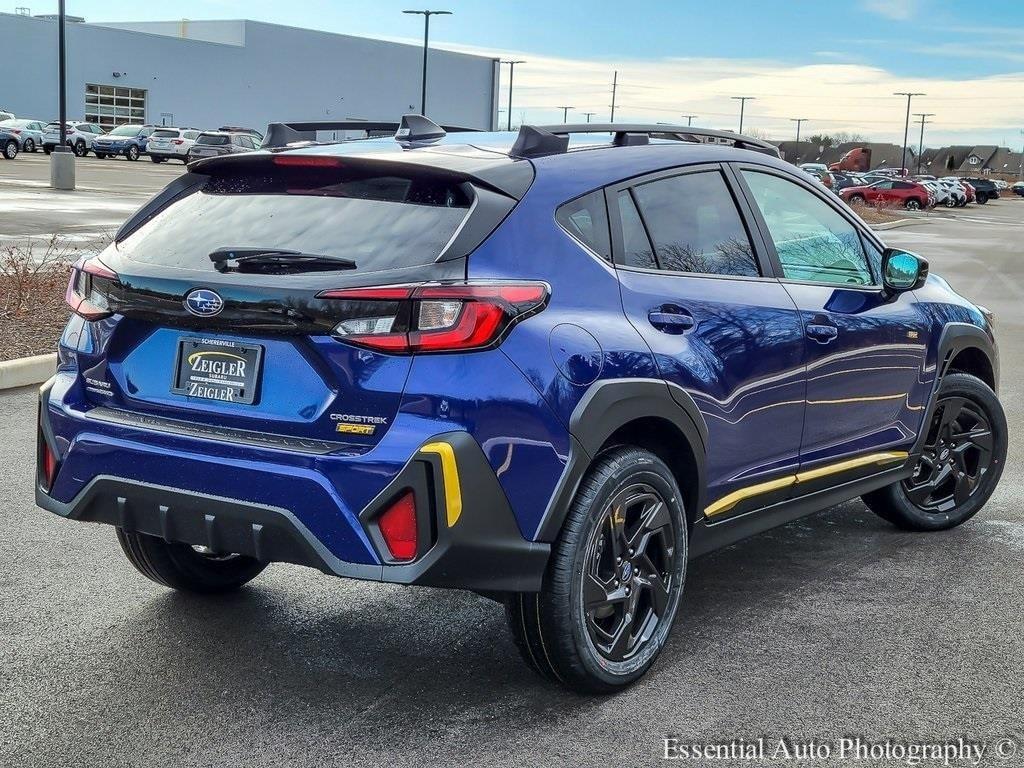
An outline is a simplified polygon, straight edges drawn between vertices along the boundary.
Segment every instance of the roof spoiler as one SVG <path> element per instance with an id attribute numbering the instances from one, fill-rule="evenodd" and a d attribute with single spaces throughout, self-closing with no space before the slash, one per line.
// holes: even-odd
<path id="1" fill-rule="evenodd" d="M 381 134 L 394 133 L 396 140 L 404 144 L 410 143 L 438 141 L 448 133 L 477 131 L 476 129 L 459 126 L 440 126 L 422 115 L 408 114 L 402 117 L 400 122 L 359 120 L 323 121 L 274 122 L 269 124 L 266 135 L 261 145 L 262 149 L 282 148 L 292 144 L 316 141 L 318 131 L 362 131 L 365 135 L 361 138 L 370 138 L 373 133 Z"/>
<path id="2" fill-rule="evenodd" d="M 726 142 L 737 148 L 755 151 L 775 157 L 780 157 L 778 148 L 766 141 L 735 133 L 687 126 L 678 126 L 662 124 L 610 124 L 587 123 L 538 126 L 523 125 L 511 152 L 513 156 L 526 158 L 567 152 L 569 134 L 614 133 L 613 145 L 618 146 L 631 146 L 648 143 L 650 138 L 667 139 L 687 142 L 706 143 L 705 139 L 714 139 Z"/>

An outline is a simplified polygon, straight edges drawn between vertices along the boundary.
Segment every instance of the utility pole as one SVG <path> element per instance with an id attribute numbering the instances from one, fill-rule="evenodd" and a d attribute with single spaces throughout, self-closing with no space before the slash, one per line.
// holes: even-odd
<path id="1" fill-rule="evenodd" d="M 556 108 L 559 108 L 563 110 L 563 124 L 567 124 L 567 114 L 568 110 L 573 109 L 573 106 L 560 106 Z"/>
<path id="2" fill-rule="evenodd" d="M 612 96 L 610 110 L 610 122 L 614 124 L 616 102 L 617 84 L 617 70 L 615 70 L 613 74 L 612 92 Z"/>
<path id="3" fill-rule="evenodd" d="M 585 112 L 581 114 L 584 114 L 586 117 L 586 122 L 589 124 L 591 121 L 591 117 L 597 113 L 593 112 Z"/>
<path id="4" fill-rule="evenodd" d="M 429 35 L 429 29 L 430 17 L 433 15 L 452 15 L 452 11 L 442 10 L 404 10 L 403 14 L 422 15 L 424 18 L 424 36 L 421 93 L 421 114 L 425 116 L 427 111 L 426 106 L 427 77 Z"/>
<path id="5" fill-rule="evenodd" d="M 790 119 L 790 121 L 796 123 L 796 142 L 799 143 L 800 139 L 800 135 L 801 127 L 802 123 L 809 120 L 806 118 L 801 118 L 797 119 Z"/>
<path id="6" fill-rule="evenodd" d="M 692 120 L 699 116 L 697 115 L 689 114 L 685 114 L 680 117 L 686 118 L 688 127 L 692 126 Z"/>
<path id="7" fill-rule="evenodd" d="M 746 96 L 741 96 L 737 97 L 731 97 L 731 99 L 740 101 L 741 106 L 740 109 L 739 124 L 738 133 L 742 133 L 744 120 L 744 115 L 745 103 L 750 100 L 755 100 L 756 97 Z"/>
<path id="8" fill-rule="evenodd" d="M 920 130 L 919 149 L 917 161 L 917 174 L 921 175 L 921 166 L 923 150 L 923 141 L 924 127 L 927 121 L 927 118 L 935 115 L 935 113 L 914 113 L 916 117 L 919 117 L 921 126 Z"/>
<path id="9" fill-rule="evenodd" d="M 900 173 L 902 174 L 906 168 L 906 157 L 908 142 L 911 104 L 911 99 L 915 96 L 922 96 L 926 94 L 919 92 L 895 92 L 894 95 L 907 97 L 907 107 L 902 160 Z"/>
<path id="10" fill-rule="evenodd" d="M 59 119 L 59 142 L 51 154 L 50 163 L 50 184 L 53 189 L 70 190 L 75 189 L 75 156 L 67 145 L 66 72 L 66 15 L 65 0 L 59 0 L 58 7 L 58 71 L 59 93 L 58 103 Z"/>
<path id="11" fill-rule="evenodd" d="M 524 60 L 511 60 L 500 62 L 503 63 L 509 64 L 510 68 L 509 81 L 508 106 L 507 119 L 508 117 L 507 130 L 511 131 L 512 113 L 512 88 L 513 84 L 514 68 L 516 64 L 526 63 Z"/>
<path id="12" fill-rule="evenodd" d="M 1024 182 L 1024 146 L 1022 146 L 1021 158 L 1020 171 L 1020 180 Z M 1023 137 L 1024 135 L 1024 128 L 1020 132 Z"/>

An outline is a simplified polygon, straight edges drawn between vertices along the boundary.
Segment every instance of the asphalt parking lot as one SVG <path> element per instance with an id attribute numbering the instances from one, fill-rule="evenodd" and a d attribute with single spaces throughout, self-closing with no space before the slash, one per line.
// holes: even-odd
<path id="1" fill-rule="evenodd" d="M 14 160 L 0 163 L 0 244 L 30 240 L 45 241 L 55 234 L 70 242 L 87 246 L 113 233 L 122 221 L 157 191 L 185 171 L 184 165 L 174 162 L 155 164 L 145 157 L 133 163 L 123 158 L 101 160 L 91 155 L 76 160 L 77 189 L 73 191 L 56 191 L 49 189 L 50 160 L 40 151 L 35 153 L 22 153 Z"/>
<path id="2" fill-rule="evenodd" d="M 657 765 L 666 735 L 702 743 L 758 738 L 833 741 L 845 735 L 900 742 L 1013 737 L 1024 755 L 1020 660 L 1024 655 L 1024 512 L 1021 508 L 1024 350 L 1024 201 L 1002 200 L 883 233 L 887 242 L 919 252 L 959 291 L 996 311 L 1002 356 L 1002 398 L 1011 426 L 1011 450 L 1000 487 L 982 514 L 958 530 L 937 534 L 900 533 L 854 501 L 693 562 L 679 622 L 658 666 L 636 686 L 612 699 L 582 699 L 540 681 L 518 660 L 499 605 L 470 594 L 342 581 L 297 567 L 275 564 L 240 594 L 224 598 L 184 597 L 145 581 L 123 559 L 111 528 L 66 522 L 33 506 L 35 390 L 0 393 L 0 498 L 0 749 L 0 765 L 296 766 L 387 765 Z M 102 175 L 121 161 L 79 161 Z M 181 167 L 140 165 L 139 172 L 170 175 Z M 986 757 L 984 765 L 1021 765 Z"/>

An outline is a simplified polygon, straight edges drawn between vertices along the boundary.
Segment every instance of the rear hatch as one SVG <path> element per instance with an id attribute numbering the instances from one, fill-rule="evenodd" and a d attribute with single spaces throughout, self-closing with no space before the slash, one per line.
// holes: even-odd
<path id="1" fill-rule="evenodd" d="M 174 151 L 175 141 L 180 144 L 182 141 L 177 130 L 163 129 L 158 129 L 151 134 L 147 143 L 147 149 L 151 152 L 158 152 L 170 153 Z"/>
<path id="2" fill-rule="evenodd" d="M 231 136 L 226 134 L 201 134 L 197 139 L 191 150 L 193 157 L 197 158 L 210 157 L 230 153 L 231 149 Z"/>
<path id="3" fill-rule="evenodd" d="M 214 429 L 246 442 L 307 441 L 313 448 L 338 442 L 367 447 L 378 441 L 395 417 L 412 360 L 407 354 L 391 354 L 340 340 L 345 333 L 386 331 L 396 321 L 401 302 L 328 299 L 321 294 L 360 287 L 465 280 L 467 255 L 515 205 L 515 199 L 459 173 L 373 162 L 304 159 L 304 155 L 248 155 L 225 156 L 208 174 L 187 173 L 125 225 L 117 240 L 79 274 L 78 294 L 88 297 L 79 314 L 94 310 L 94 353 L 80 345 L 79 360 L 87 396 L 96 417 L 182 433 Z"/>

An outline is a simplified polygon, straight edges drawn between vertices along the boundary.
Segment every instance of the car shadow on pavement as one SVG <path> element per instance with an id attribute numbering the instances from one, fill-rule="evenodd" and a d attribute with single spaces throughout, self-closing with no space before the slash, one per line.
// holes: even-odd
<path id="1" fill-rule="evenodd" d="M 107 694 L 135 711 L 150 712 L 180 703 L 185 718 L 237 707 L 293 729 L 313 723 L 324 729 L 362 727 L 400 732 L 417 722 L 419 739 L 444 726 L 437 719 L 438 703 L 444 703 L 445 718 L 467 723 L 512 719 L 523 728 L 573 717 L 643 691 L 666 677 L 685 680 L 691 667 L 722 648 L 723 638 L 766 632 L 792 618 L 792 605 L 818 600 L 823 593 L 843 611 L 843 601 L 857 595 L 886 561 L 903 561 L 896 569 L 919 567 L 921 558 L 941 562 L 972 541 L 984 548 L 984 533 L 966 528 L 924 538 L 898 531 L 877 519 L 858 502 L 853 502 L 754 538 L 691 563 L 681 615 L 667 649 L 650 677 L 614 700 L 578 697 L 540 679 L 520 661 L 497 603 L 466 593 L 325 580 L 319 574 L 290 566 L 275 566 L 238 594 L 216 597 L 189 596 L 148 587 L 140 592 L 142 599 L 109 628 L 109 659 L 88 659 L 91 665 L 111 665 L 125 681 L 147 680 L 149 684 L 99 689 L 89 701 L 101 711 Z M 805 634 L 806 643 L 818 642 L 814 625 Z"/>

